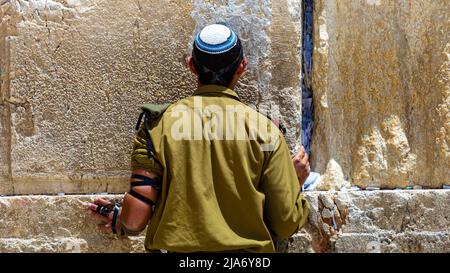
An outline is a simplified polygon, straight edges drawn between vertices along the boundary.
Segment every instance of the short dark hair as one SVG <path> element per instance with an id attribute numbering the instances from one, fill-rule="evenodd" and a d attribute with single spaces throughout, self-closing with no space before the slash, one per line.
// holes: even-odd
<path id="1" fill-rule="evenodd" d="M 218 54 L 210 54 L 198 49 L 194 42 L 193 50 L 192 54 L 194 66 L 198 74 L 199 79 L 202 84 L 212 84 L 224 86 L 229 86 L 237 69 L 244 57 L 241 41 L 238 38 L 236 45 L 230 50 L 224 53 Z"/>

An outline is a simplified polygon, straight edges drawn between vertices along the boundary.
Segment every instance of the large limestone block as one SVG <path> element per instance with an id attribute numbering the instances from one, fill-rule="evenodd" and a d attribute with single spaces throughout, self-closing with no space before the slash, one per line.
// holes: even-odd
<path id="1" fill-rule="evenodd" d="M 82 202 L 91 201 L 99 197 L 114 199 L 123 198 L 120 196 L 87 196 L 28 196 L 0 198 L 0 239 L 0 252 L 144 252 L 144 242 L 143 237 L 130 237 L 126 239 L 117 239 L 112 235 L 105 235 L 96 230 L 98 222 L 93 219 L 82 205 Z"/>
<path id="2" fill-rule="evenodd" d="M 450 253 L 450 243 L 449 232 L 406 232 L 398 234 L 391 232 L 386 232 L 384 233 L 379 233 L 375 235 L 367 233 L 345 234 L 340 237 L 335 244 L 335 252 L 340 253 Z"/>
<path id="3" fill-rule="evenodd" d="M 450 252 L 450 190 L 415 190 L 413 191 L 394 191 L 322 192 L 310 192 L 305 194 L 312 207 L 308 222 L 305 228 L 288 240 L 279 243 L 279 252 Z M 96 231 L 97 222 L 88 215 L 81 203 L 101 196 L 88 195 L 90 196 L 21 196 L 0 198 L 0 222 L 0 252 L 144 252 L 143 236 L 119 240 L 113 236 L 102 234 Z M 121 195 L 106 195 L 102 198 L 121 199 Z"/>
<path id="4" fill-rule="evenodd" d="M 450 30 L 449 18 L 450 6 L 447 0 L 315 0 L 315 42 L 313 79 L 316 125 L 313 146 L 313 161 L 315 169 L 326 174 L 324 183 L 329 188 L 346 183 L 333 181 L 337 177 L 363 187 L 370 186 L 392 188 L 414 185 L 436 188 L 444 184 L 450 184 L 450 116 L 449 61 L 450 47 L 448 34 Z"/>
<path id="5" fill-rule="evenodd" d="M 283 121 L 289 129 L 287 136 L 290 147 L 294 150 L 300 141 L 300 82 L 301 0 L 212 1 L 158 0 L 133 1 L 89 0 L 78 1 L 66 0 L 11 0 L 0 2 L 0 58 L 1 84 L 0 99 L 0 194 L 54 193 L 61 192 L 79 193 L 122 192 L 126 189 L 133 129 L 141 104 L 172 102 L 191 94 L 197 84 L 184 65 L 185 56 L 190 52 L 194 32 L 209 23 L 220 21 L 229 23 L 241 36 L 250 61 L 249 70 L 237 90 L 243 101 L 257 108 L 277 114 L 282 112 Z"/>
<path id="6" fill-rule="evenodd" d="M 305 194 L 312 207 L 308 223 L 302 231 L 291 238 L 285 246 L 285 251 L 292 252 L 429 252 L 450 252 L 450 224 L 448 216 L 450 212 L 450 190 L 413 190 L 409 191 L 392 190 L 388 191 L 353 191 L 331 192 L 313 192 Z"/>

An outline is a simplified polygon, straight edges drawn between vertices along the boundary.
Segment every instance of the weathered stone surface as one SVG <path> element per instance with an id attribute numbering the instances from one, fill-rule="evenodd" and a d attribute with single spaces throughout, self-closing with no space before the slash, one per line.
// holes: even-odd
<path id="1" fill-rule="evenodd" d="M 8 25 L 4 22 L 3 17 L 2 7 L 0 7 L 0 193 L 7 193 L 9 194 L 13 192 L 12 186 L 10 182 L 11 180 L 10 155 L 10 134 L 11 136 L 10 127 L 10 107 L 3 102 L 9 98 L 9 73 L 6 72 L 9 71 L 9 39 L 5 37 Z"/>
<path id="2" fill-rule="evenodd" d="M 144 238 L 142 237 L 130 238 L 126 240 L 121 240 L 111 239 L 94 242 L 91 238 L 84 239 L 65 237 L 58 238 L 41 236 L 35 236 L 37 237 L 27 239 L 15 238 L 0 238 L 0 253 L 82 253 L 141 253 L 145 252 L 144 245 Z M 89 246 L 88 242 L 92 243 Z"/>
<path id="3" fill-rule="evenodd" d="M 450 139 L 449 36 L 450 26 L 449 22 L 450 6 L 447 0 L 400 0 L 396 1 L 380 0 L 315 0 L 315 44 L 313 82 L 316 125 L 313 143 L 313 167 L 325 176 L 323 189 L 338 188 L 348 181 L 355 185 L 392 188 L 419 185 L 430 188 L 438 188 L 450 182 Z"/>
<path id="4" fill-rule="evenodd" d="M 311 192 L 305 194 L 312 205 L 309 222 L 303 230 L 279 246 L 279 252 L 446 252 L 450 252 L 450 190 L 415 190 L 413 191 L 359 191 L 337 192 Z M 0 220 L 0 252 L 144 252 L 142 237 L 119 240 L 110 235 L 101 234 L 96 231 L 97 222 L 88 215 L 80 203 L 100 196 L 88 195 L 90 196 L 21 196 L 0 198 Z M 121 198 L 121 196 L 109 195 L 103 197 L 113 199 Z"/>
<path id="5" fill-rule="evenodd" d="M 0 252 L 144 252 L 143 237 L 131 237 L 127 239 L 117 239 L 112 235 L 103 234 L 97 231 L 98 222 L 89 215 L 81 203 L 101 196 L 87 195 L 83 196 L 31 196 L 9 197 L 0 198 L 0 241 Z M 102 197 L 114 199 L 122 197 L 109 195 Z"/>
<path id="6" fill-rule="evenodd" d="M 97 0 L 73 1 L 11 0 L 0 2 L 0 189 L 2 194 L 118 192 L 125 191 L 133 125 L 140 105 L 144 102 L 168 102 L 189 95 L 196 85 L 182 62 L 191 48 L 193 33 L 206 24 L 218 21 L 228 22 L 242 37 L 250 63 L 249 72 L 237 90 L 245 102 L 262 110 L 281 115 L 288 130 L 287 137 L 291 149 L 295 151 L 300 143 L 300 86 L 301 0 L 202 1 L 160 1 L 150 0 L 133 2 Z M 449 85 L 448 4 L 446 0 L 356 1 L 331 1 L 315 0 L 315 41 L 313 85 L 314 89 L 316 126 L 313 143 L 312 167 L 323 174 L 320 190 L 337 189 L 354 185 L 392 188 L 419 185 L 428 188 L 437 188 L 444 184 L 450 184 L 449 116 L 450 94 Z"/>
<path id="7" fill-rule="evenodd" d="M 76 253 L 85 252 L 87 246 L 85 241 L 74 238 L 63 238 L 55 239 L 51 238 L 41 237 L 42 238 L 22 239 L 10 238 L 6 239 L 2 238 L 0 240 L 0 253 L 37 253 L 70 252 Z"/>
<path id="8" fill-rule="evenodd" d="M 275 114 L 281 112 L 288 131 L 287 139 L 292 149 L 298 147 L 300 135 L 300 82 L 301 0 L 268 1 L 264 0 L 238 1 L 170 1 L 166 0 L 126 1 L 97 0 L 75 1 L 59 0 L 51 1 L 35 0 L 31 1 L 11 0 L 1 2 L 0 11 L 1 100 L 0 139 L 2 146 L 0 153 L 0 193 L 6 194 L 67 193 L 122 192 L 126 189 L 133 127 L 141 104 L 171 102 L 191 94 L 197 84 L 184 65 L 184 58 L 191 48 L 194 32 L 206 24 L 218 21 L 228 22 L 241 36 L 250 62 L 249 71 L 237 89 L 244 102 Z"/>
<path id="9" fill-rule="evenodd" d="M 284 250 L 290 252 L 425 252 L 450 252 L 450 190 L 415 190 L 413 191 L 352 191 L 330 192 L 317 192 L 307 193 L 308 200 L 312 203 L 312 209 L 307 226 L 302 231 L 291 238 Z"/>
<path id="10" fill-rule="evenodd" d="M 404 233 L 382 232 L 374 235 L 369 233 L 350 233 L 340 236 L 335 245 L 335 252 L 344 253 L 446 253 L 450 252 L 450 232 L 406 232 Z"/>

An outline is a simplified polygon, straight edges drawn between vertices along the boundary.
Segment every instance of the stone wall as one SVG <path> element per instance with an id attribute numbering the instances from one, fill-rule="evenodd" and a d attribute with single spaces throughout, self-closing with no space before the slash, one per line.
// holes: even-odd
<path id="1" fill-rule="evenodd" d="M 449 21 L 450 7 L 447 0 L 316 0 L 315 5 L 315 42 L 313 82 L 316 125 L 313 144 L 313 165 L 320 173 L 325 173 L 323 189 L 338 188 L 348 182 L 363 187 L 369 186 L 391 188 L 419 185 L 430 188 L 438 188 L 445 184 L 450 184 L 450 118 L 449 59 L 450 49 L 449 38 L 450 26 Z"/>
<path id="2" fill-rule="evenodd" d="M 86 209 L 82 206 L 82 202 L 93 201 L 95 197 L 102 197 L 114 199 L 122 196 L 100 196 L 85 195 L 81 196 L 32 196 L 6 197 L 0 198 L 0 218 L 0 252 L 106 252 L 144 252 L 144 237 L 132 237 L 128 239 L 120 240 L 111 235 L 103 234 L 97 231 L 97 222 L 87 214 Z"/>
<path id="3" fill-rule="evenodd" d="M 225 21 L 240 33 L 250 60 L 250 70 L 237 90 L 245 102 L 262 111 L 279 112 L 289 130 L 287 136 L 290 147 L 294 152 L 300 144 L 301 0 L 266 1 L 228 1 L 226 5 L 219 1 L 116 1 L 88 0 L 82 1 L 2 0 L 0 10 L 1 101 L 0 138 L 0 194 L 121 192 L 125 190 L 131 139 L 139 105 L 145 102 L 170 102 L 189 95 L 195 87 L 195 82 L 184 66 L 184 57 L 190 52 L 193 33 L 209 22 Z M 395 188 L 416 185 L 433 188 L 450 183 L 449 116 L 450 95 L 449 84 L 448 6 L 445 0 L 353 1 L 328 1 L 316 0 L 315 5 L 315 42 L 313 82 L 316 124 L 313 142 L 312 169 L 324 174 L 321 189 L 339 188 L 351 185 Z"/>
<path id="4" fill-rule="evenodd" d="M 279 252 L 314 252 L 318 253 L 331 252 L 389 252 L 450 252 L 450 190 L 393 191 L 361 191 L 317 192 L 305 193 L 313 209 L 309 217 L 309 222 L 303 230 L 288 240 L 279 244 Z M 0 214 L 7 217 L 0 217 L 0 252 L 144 252 L 143 237 L 131 237 L 127 239 L 118 239 L 111 235 L 102 234 L 96 231 L 96 221 L 89 217 L 81 203 L 100 196 L 85 195 L 83 196 L 21 196 L 0 198 Z M 113 199 L 121 198 L 121 196 L 109 195 L 101 197 Z"/>
<path id="5" fill-rule="evenodd" d="M 194 33 L 209 22 L 225 21 L 240 34 L 250 61 L 249 70 L 237 91 L 245 102 L 264 111 L 282 112 L 289 131 L 287 136 L 292 149 L 299 145 L 300 133 L 300 73 L 301 1 L 243 1 L 233 0 L 224 5 L 217 1 L 154 0 L 142 1 L 127 1 L 95 0 L 75 1 L 12 0 L 0 2 L 0 50 L 2 58 L 2 73 L 0 135 L 2 146 L 0 158 L 0 194 L 75 193 L 124 192 L 127 188 L 130 148 L 140 104 L 172 102 L 190 95 L 197 84 L 184 65 L 185 58 L 190 51 Z"/>
<path id="6" fill-rule="evenodd" d="M 193 34 L 209 22 L 225 21 L 240 34 L 250 61 L 249 70 L 237 90 L 243 101 L 260 110 L 280 114 L 288 130 L 287 139 L 292 152 L 300 146 L 301 98 L 301 0 L 143 0 L 129 1 L 105 0 L 0 0 L 0 195 L 22 195 L 0 198 L 0 252 L 143 252 L 142 237 L 120 240 L 94 232 L 96 223 L 83 214 L 80 202 L 93 199 L 94 195 L 50 196 L 56 193 L 122 193 L 128 189 L 129 159 L 134 124 L 141 104 L 171 102 L 191 94 L 196 84 L 183 63 L 191 49 Z M 315 123 L 311 162 L 313 169 L 322 174 L 321 190 L 340 189 L 354 185 L 362 187 L 401 188 L 414 185 L 426 188 L 437 188 L 450 183 L 450 160 L 449 137 L 450 123 L 449 56 L 449 6 L 446 0 L 315 0 L 313 87 L 315 110 Z M 280 245 L 281 252 L 450 252 L 449 231 L 450 191 L 433 189 L 408 191 L 329 191 L 306 193 L 313 208 L 306 229 Z"/>
<path id="7" fill-rule="evenodd" d="M 450 224 L 448 216 L 450 212 L 450 190 L 416 190 L 412 191 L 396 190 L 385 190 L 383 191 L 351 191 L 329 192 L 314 192 L 305 194 L 312 205 L 311 214 L 307 225 L 302 231 L 291 238 L 284 250 L 290 252 L 305 252 L 362 253 L 446 253 L 450 252 Z"/>

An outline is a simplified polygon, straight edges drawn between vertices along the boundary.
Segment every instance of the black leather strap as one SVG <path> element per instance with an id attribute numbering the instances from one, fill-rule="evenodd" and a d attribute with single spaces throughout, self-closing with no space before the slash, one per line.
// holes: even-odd
<path id="1" fill-rule="evenodd" d="M 117 219 L 119 212 L 120 208 L 117 206 L 115 206 L 113 211 L 113 215 L 112 222 L 111 226 L 113 234 L 117 234 L 116 225 Z"/>
<path id="2" fill-rule="evenodd" d="M 150 159 L 156 160 L 155 156 L 154 155 L 154 148 L 152 140 L 150 134 L 148 126 L 149 118 L 148 119 L 148 114 L 145 114 L 144 117 L 144 130 L 146 137 L 146 142 L 148 157 Z"/>
<path id="3" fill-rule="evenodd" d="M 150 206 L 154 206 L 155 204 L 156 203 L 152 200 L 136 192 L 132 189 L 129 192 L 130 195 L 143 202 Z"/>
<path id="4" fill-rule="evenodd" d="M 142 119 L 145 114 L 145 112 L 141 112 L 141 113 L 138 118 L 137 123 L 135 127 L 136 130 L 140 130 L 139 129 L 141 125 Z"/>
<path id="5" fill-rule="evenodd" d="M 139 116 L 135 129 L 136 128 L 137 131 L 141 127 L 142 119 L 144 118 L 143 124 L 144 126 L 144 131 L 146 138 L 146 144 L 148 156 L 149 159 L 154 159 L 152 160 L 158 161 L 154 154 L 155 153 L 154 148 L 154 146 L 149 132 L 148 123 L 152 120 L 147 112 L 143 111 Z"/>
<path id="6" fill-rule="evenodd" d="M 106 216 L 108 216 L 111 211 L 109 207 L 101 205 L 97 205 L 96 212 L 101 215 Z"/>
<path id="7" fill-rule="evenodd" d="M 136 181 L 130 182 L 131 187 L 144 186 L 151 186 L 158 190 L 158 192 L 161 188 L 161 182 L 157 179 L 153 179 L 149 177 L 141 175 L 134 174 L 130 177 L 133 179 L 139 179 L 142 181 Z"/>
<path id="8" fill-rule="evenodd" d="M 121 226 L 121 236 L 127 235 L 126 234 L 125 229 Z"/>

